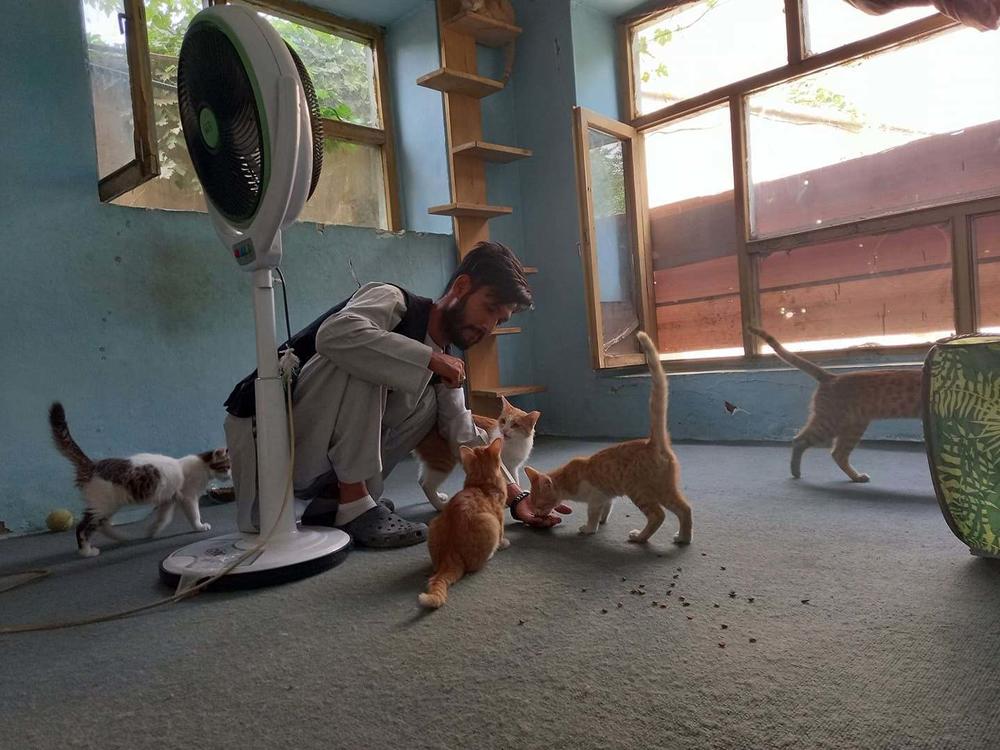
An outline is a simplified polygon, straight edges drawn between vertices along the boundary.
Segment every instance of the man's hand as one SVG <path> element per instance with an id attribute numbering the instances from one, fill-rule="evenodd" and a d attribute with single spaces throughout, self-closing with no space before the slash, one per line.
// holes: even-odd
<path id="1" fill-rule="evenodd" d="M 549 528 L 562 522 L 561 516 L 556 514 L 569 514 L 573 511 L 567 504 L 561 504 L 556 507 L 554 512 L 547 515 L 537 515 L 532 504 L 531 494 L 519 503 L 514 511 L 514 517 L 526 525 L 541 528 Z M 520 489 L 515 485 L 508 485 L 508 496 L 515 496 L 520 493 Z"/>
<path id="2" fill-rule="evenodd" d="M 428 368 L 433 372 L 441 377 L 443 382 L 450 388 L 459 388 L 465 383 L 465 365 L 462 359 L 447 354 L 436 352 L 432 352 Z"/>

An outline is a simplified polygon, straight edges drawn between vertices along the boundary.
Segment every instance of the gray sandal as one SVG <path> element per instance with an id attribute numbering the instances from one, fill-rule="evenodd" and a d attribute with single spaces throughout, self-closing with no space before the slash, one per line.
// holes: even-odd
<path id="1" fill-rule="evenodd" d="M 427 527 L 424 523 L 407 521 L 390 510 L 384 504 L 380 504 L 339 528 L 349 534 L 356 545 L 377 548 L 393 548 L 409 546 L 426 541 Z"/>

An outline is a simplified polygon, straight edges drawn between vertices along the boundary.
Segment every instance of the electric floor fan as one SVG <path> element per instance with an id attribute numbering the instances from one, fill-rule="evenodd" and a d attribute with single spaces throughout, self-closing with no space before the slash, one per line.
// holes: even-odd
<path id="1" fill-rule="evenodd" d="M 199 541 L 172 553 L 161 562 L 161 576 L 169 583 L 199 582 L 232 568 L 217 583 L 235 587 L 263 585 L 305 576 L 332 567 L 348 553 L 350 537 L 337 529 L 297 527 L 291 497 L 289 435 L 285 391 L 278 360 L 272 271 L 282 258 L 281 230 L 296 219 L 319 179 L 323 153 L 321 122 L 312 83 L 299 58 L 267 21 L 248 8 L 230 4 L 204 9 L 193 18 L 183 40 L 178 63 L 178 101 L 185 140 L 202 187 L 216 233 L 241 268 L 251 274 L 258 374 L 255 386 L 260 535 L 235 534 Z"/>

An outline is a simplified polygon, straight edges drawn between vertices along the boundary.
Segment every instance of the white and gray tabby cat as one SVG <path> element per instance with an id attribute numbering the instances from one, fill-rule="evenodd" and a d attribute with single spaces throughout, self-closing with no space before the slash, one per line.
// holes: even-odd
<path id="1" fill-rule="evenodd" d="M 89 542 L 96 529 L 121 542 L 127 539 L 112 527 L 111 518 L 123 506 L 135 504 L 151 504 L 154 510 L 148 532 L 148 537 L 155 537 L 171 521 L 176 506 L 180 505 L 193 528 L 198 531 L 210 531 L 210 525 L 201 521 L 198 501 L 211 479 L 230 479 L 230 462 L 228 451 L 223 448 L 177 459 L 165 455 L 142 453 L 125 458 L 109 458 L 94 462 L 82 450 L 70 434 L 63 406 L 57 401 L 50 407 L 49 420 L 55 444 L 60 453 L 73 463 L 76 469 L 75 482 L 85 499 L 86 507 L 81 521 L 75 530 L 80 554 L 87 557 L 98 555 L 100 550 Z"/>

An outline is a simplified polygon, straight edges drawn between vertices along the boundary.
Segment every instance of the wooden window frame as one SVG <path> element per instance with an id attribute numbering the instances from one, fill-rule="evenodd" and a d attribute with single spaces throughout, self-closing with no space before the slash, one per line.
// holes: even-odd
<path id="1" fill-rule="evenodd" d="M 619 128 L 629 128 L 637 135 L 635 142 L 641 144 L 647 131 L 725 104 L 730 110 L 734 177 L 734 198 L 744 355 L 735 357 L 679 360 L 661 358 L 669 372 L 701 371 L 746 365 L 760 356 L 760 341 L 746 331 L 747 326 L 760 324 L 759 261 L 772 252 L 788 251 L 811 244 L 853 236 L 902 230 L 932 224 L 947 224 L 951 229 L 952 273 L 955 330 L 959 335 L 976 332 L 978 320 L 976 261 L 970 226 L 975 216 L 1000 210 L 1000 190 L 995 197 L 948 202 L 914 210 L 886 210 L 876 216 L 845 221 L 818 229 L 792 232 L 755 239 L 751 233 L 750 189 L 745 100 L 749 95 L 777 84 L 917 41 L 960 25 L 939 13 L 817 54 L 806 54 L 803 0 L 784 0 L 786 31 L 787 64 L 645 114 L 636 112 L 635 83 L 631 45 L 634 29 L 695 0 L 657 0 L 617 19 L 619 105 L 626 122 L 603 119 Z M 834 363 L 855 359 L 861 354 L 924 355 L 931 344 L 866 347 L 811 352 L 809 356 Z M 580 221 L 588 283 L 588 301 L 591 312 L 592 338 L 600 338 L 600 327 L 594 328 L 594 284 L 597 271 L 588 248 L 590 227 Z M 648 205 L 638 206 L 644 217 L 643 235 L 647 238 L 641 275 L 652 279 L 652 261 L 649 237 Z M 644 150 L 633 147 L 633 167 L 645 193 Z M 645 309 L 652 305 L 652 285 L 647 283 Z M 579 139 L 577 134 L 577 159 L 580 166 Z M 584 209 L 581 184 L 581 218 Z"/>
<path id="2" fill-rule="evenodd" d="M 297 0 L 241 0 L 247 4 L 303 24 L 371 46 L 374 60 L 374 87 L 377 111 L 383 127 L 375 128 L 323 118 L 324 134 L 348 142 L 379 147 L 382 163 L 383 185 L 385 196 L 387 229 L 394 232 L 403 230 L 400 203 L 393 116 L 392 111 L 384 29 L 379 26 L 341 17 L 327 11 L 317 9 Z M 152 79 L 146 25 L 144 0 L 124 0 L 126 11 L 126 36 L 135 125 L 136 160 L 100 180 L 99 187 L 101 200 L 107 202 L 136 187 L 159 174 L 158 158 L 152 92 Z M 227 0 L 202 0 L 205 7 L 226 4 Z"/>
<path id="3" fill-rule="evenodd" d="M 634 281 L 633 296 L 638 303 L 637 315 L 641 330 L 649 330 L 650 321 L 655 323 L 652 286 L 649 230 L 646 195 L 644 142 L 635 129 L 577 105 L 574 109 L 574 142 L 575 146 L 581 239 L 581 252 L 584 259 L 586 288 L 590 329 L 591 354 L 593 366 L 598 369 L 634 366 L 644 363 L 644 355 L 640 353 L 620 355 L 604 353 L 602 315 L 600 297 L 600 280 L 597 266 L 596 225 L 593 209 L 593 183 L 590 165 L 588 132 L 592 129 L 617 139 L 622 143 L 626 200 L 626 216 L 631 217 L 629 228 L 632 241 L 633 267 L 638 272 Z"/>
<path id="4" fill-rule="evenodd" d="M 126 56 L 129 72 L 130 94 L 132 107 L 134 159 L 98 179 L 98 194 L 101 202 L 109 202 L 160 174 L 153 103 L 151 70 L 148 48 L 144 0 L 122 0 L 123 9 L 119 17 L 124 22 L 126 46 Z"/>

